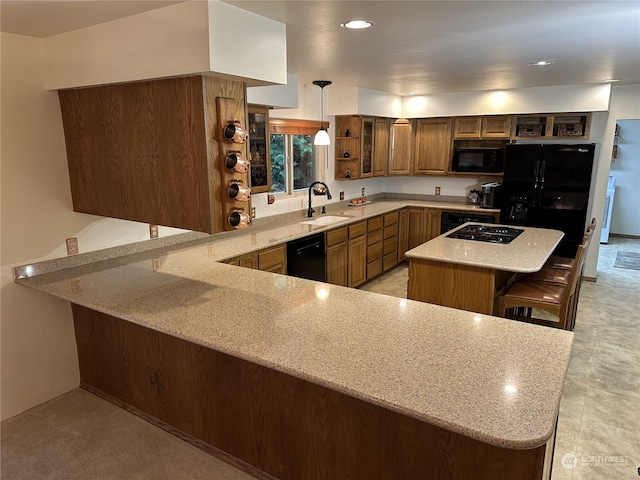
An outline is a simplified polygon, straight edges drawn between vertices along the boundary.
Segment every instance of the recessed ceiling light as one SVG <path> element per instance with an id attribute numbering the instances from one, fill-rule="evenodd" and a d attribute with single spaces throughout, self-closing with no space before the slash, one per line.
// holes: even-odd
<path id="1" fill-rule="evenodd" d="M 553 63 L 550 61 L 540 60 L 542 61 L 530 62 L 529 65 L 534 66 L 545 66 L 550 65 Z"/>
<path id="2" fill-rule="evenodd" d="M 373 22 L 365 20 L 351 20 L 341 24 L 342 27 L 349 29 L 364 29 L 372 27 L 374 25 Z"/>

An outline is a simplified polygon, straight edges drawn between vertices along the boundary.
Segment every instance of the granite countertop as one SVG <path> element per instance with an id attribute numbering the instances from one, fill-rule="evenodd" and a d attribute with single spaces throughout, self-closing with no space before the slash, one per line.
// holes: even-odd
<path id="1" fill-rule="evenodd" d="M 445 234 L 437 237 L 406 252 L 405 256 L 411 259 L 431 260 L 473 266 L 518 273 L 530 273 L 539 271 L 564 236 L 563 232 L 556 230 L 517 226 L 524 231 L 508 244 L 490 243 L 479 241 L 451 238 Z M 453 231 L 463 228 L 464 224 Z"/>
<path id="2" fill-rule="evenodd" d="M 535 448 L 545 443 L 553 434 L 573 338 L 573 333 L 444 307 L 219 263 L 229 252 L 228 240 L 213 237 L 209 240 L 153 250 L 17 279 L 18 283 L 51 295 L 310 381 L 409 416 L 493 445 L 516 449 Z M 246 245 L 258 249 L 295 235 L 337 227 L 302 227 L 296 223 L 235 236 L 234 256 Z M 387 212 L 414 202 L 377 202 L 348 210 L 351 219 L 358 219 Z"/>

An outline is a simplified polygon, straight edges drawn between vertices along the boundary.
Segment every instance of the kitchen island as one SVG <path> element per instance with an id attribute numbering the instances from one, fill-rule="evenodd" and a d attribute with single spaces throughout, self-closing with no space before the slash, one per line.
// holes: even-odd
<path id="1" fill-rule="evenodd" d="M 189 245 L 168 247 L 21 278 L 16 282 L 72 302 L 82 386 L 126 408 L 260 478 L 303 479 L 381 478 L 524 479 L 548 478 L 560 398 L 574 334 L 464 311 L 218 263 L 224 251 L 213 237 Z M 273 235 L 283 236 L 287 227 L 279 227 Z M 241 237 L 250 242 L 254 232 Z"/>
<path id="2" fill-rule="evenodd" d="M 529 227 L 516 227 L 522 232 L 508 243 L 495 243 L 473 239 L 454 238 L 449 236 L 472 224 L 468 223 L 437 237 L 405 253 L 409 261 L 408 298 L 439 305 L 492 315 L 497 313 L 497 301 L 499 296 L 506 288 L 516 273 L 532 273 L 540 270 L 564 235 L 561 231 Z M 487 223 L 486 227 L 497 227 Z M 509 226 L 503 226 L 509 229 L 514 229 Z"/>

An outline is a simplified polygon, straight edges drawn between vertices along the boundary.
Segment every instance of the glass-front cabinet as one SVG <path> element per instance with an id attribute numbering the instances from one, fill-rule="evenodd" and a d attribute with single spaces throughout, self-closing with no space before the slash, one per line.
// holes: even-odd
<path id="1" fill-rule="evenodd" d="M 259 193 L 271 191 L 271 175 L 269 163 L 269 140 L 268 117 L 268 111 L 267 107 L 248 105 L 249 150 L 250 174 L 251 189 L 252 193 Z"/>
<path id="2" fill-rule="evenodd" d="M 373 159 L 372 154 L 374 134 L 374 118 L 362 118 L 362 141 L 361 152 L 362 156 L 361 169 L 361 178 L 373 177 Z"/>

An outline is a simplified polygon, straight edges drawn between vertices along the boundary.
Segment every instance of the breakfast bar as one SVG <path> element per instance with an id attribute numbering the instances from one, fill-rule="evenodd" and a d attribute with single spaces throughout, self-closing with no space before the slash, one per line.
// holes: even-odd
<path id="1" fill-rule="evenodd" d="M 465 311 L 221 263 L 229 240 L 214 237 L 71 267 L 57 261 L 49 271 L 37 265 L 25 266 L 15 282 L 68 301 L 72 306 L 82 387 L 136 414 L 258 478 L 283 480 L 432 478 L 436 475 L 457 480 L 538 480 L 550 477 L 559 404 L 574 334 Z M 323 229 L 298 222 L 291 225 L 235 236 L 234 250 L 245 244 L 277 243 L 300 229 Z M 554 235 L 533 229 L 522 236 L 526 245 L 542 244 L 545 251 L 553 250 Z M 364 207 L 347 223 L 398 205 L 381 203 Z"/>
<path id="2" fill-rule="evenodd" d="M 467 223 L 404 253 L 409 260 L 408 298 L 415 300 L 491 315 L 496 314 L 497 298 L 506 288 L 515 274 L 539 271 L 563 237 L 563 232 L 555 230 L 529 227 L 516 227 Z M 508 238 L 507 232 L 512 234 L 514 238 Z"/>

